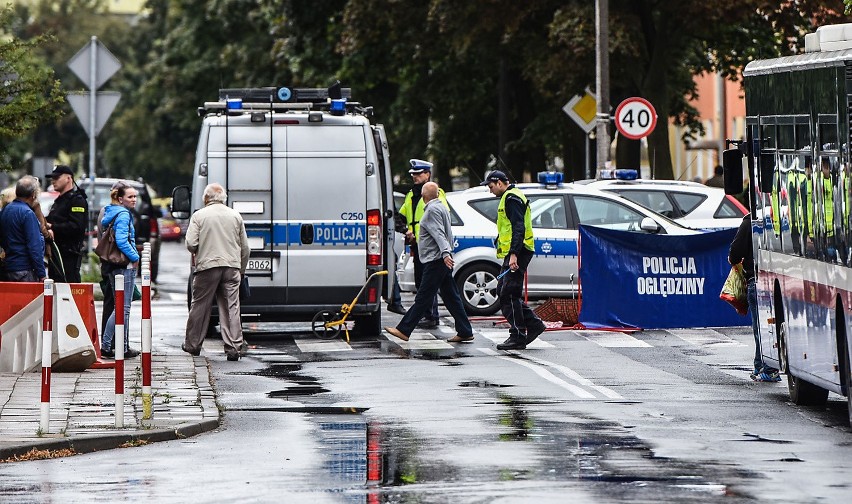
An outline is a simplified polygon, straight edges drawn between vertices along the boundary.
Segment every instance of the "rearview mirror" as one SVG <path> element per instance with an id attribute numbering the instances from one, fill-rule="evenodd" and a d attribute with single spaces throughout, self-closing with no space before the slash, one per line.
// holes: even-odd
<path id="1" fill-rule="evenodd" d="M 640 225 L 640 229 L 647 232 L 652 233 L 658 233 L 660 229 L 659 224 L 653 219 L 649 217 L 642 218 Z"/>
<path id="2" fill-rule="evenodd" d="M 191 189 L 187 186 L 178 186 L 173 189 L 172 196 L 171 210 L 172 216 L 176 219 L 186 219 L 190 217 L 191 207 Z"/>
<path id="3" fill-rule="evenodd" d="M 743 155 L 742 150 L 738 149 L 728 149 L 723 152 L 724 184 L 725 193 L 730 195 L 742 193 L 743 189 Z"/>

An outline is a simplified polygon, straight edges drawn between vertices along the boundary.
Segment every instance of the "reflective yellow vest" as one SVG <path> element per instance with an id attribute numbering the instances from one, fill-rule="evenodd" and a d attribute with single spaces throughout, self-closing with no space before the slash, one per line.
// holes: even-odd
<path id="1" fill-rule="evenodd" d="M 424 212 L 425 204 L 421 196 L 416 207 L 412 211 L 413 193 L 413 189 L 406 194 L 406 197 L 399 211 L 400 214 L 406 217 L 408 229 L 412 231 L 416 240 L 419 240 L 420 219 L 422 218 Z M 439 187 L 438 196 L 439 200 L 443 203 L 445 207 L 449 210 L 449 206 L 447 202 L 444 190 Z"/>
<path id="2" fill-rule="evenodd" d="M 504 192 L 499 203 L 497 215 L 497 229 L 498 233 L 497 244 L 497 258 L 501 259 L 507 256 L 511 247 L 512 233 L 511 223 L 507 217 L 505 211 L 505 205 L 506 199 L 509 194 L 513 194 L 519 197 L 525 205 L 524 224 L 524 245 L 527 250 L 534 251 L 534 242 L 530 208 L 526 197 L 519 189 L 513 187 Z"/>
<path id="3" fill-rule="evenodd" d="M 825 222 L 825 230 L 826 236 L 834 236 L 834 199 L 832 183 L 831 179 L 820 176 L 822 180 L 823 192 L 823 211 Z"/>

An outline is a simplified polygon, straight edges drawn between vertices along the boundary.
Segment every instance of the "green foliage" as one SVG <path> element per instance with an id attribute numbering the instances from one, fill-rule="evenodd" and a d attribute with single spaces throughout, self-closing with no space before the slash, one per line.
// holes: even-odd
<path id="1" fill-rule="evenodd" d="M 35 53 L 37 49 L 46 45 L 52 38 L 45 34 L 25 41 L 10 35 L 14 21 L 12 8 L 7 7 L 0 10 L 0 139 L 5 146 L 43 124 L 56 120 L 61 114 L 60 106 L 64 99 L 52 70 Z M 8 169 L 12 164 L 10 156 L 15 152 L 4 147 L 0 155 L 0 165 Z"/>

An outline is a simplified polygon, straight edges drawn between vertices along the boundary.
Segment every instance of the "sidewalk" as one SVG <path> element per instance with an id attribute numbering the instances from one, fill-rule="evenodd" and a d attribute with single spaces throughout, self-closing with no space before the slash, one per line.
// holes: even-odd
<path id="1" fill-rule="evenodd" d="M 193 357 L 177 348 L 155 348 L 152 357 L 152 383 L 153 409 L 152 420 L 143 420 L 141 388 L 141 357 L 125 361 L 124 429 L 115 428 L 115 369 L 92 369 L 76 373 L 53 373 L 51 383 L 50 432 L 39 435 L 41 372 L 22 374 L 0 373 L 0 461 L 24 456 L 32 450 L 72 450 L 75 454 L 188 437 L 218 428 L 220 419 L 206 357 Z"/>

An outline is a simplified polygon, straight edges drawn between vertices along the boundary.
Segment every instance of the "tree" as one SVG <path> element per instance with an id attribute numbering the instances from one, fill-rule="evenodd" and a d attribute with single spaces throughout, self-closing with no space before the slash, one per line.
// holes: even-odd
<path id="1" fill-rule="evenodd" d="M 53 71 L 41 60 L 34 55 L 35 49 L 52 40 L 48 34 L 24 41 L 16 37 L 7 38 L 4 36 L 11 31 L 13 20 L 13 11 L 8 7 L 0 10 L 0 137 L 4 146 L 9 146 L 12 140 L 20 138 L 40 125 L 53 121 L 61 116 L 61 105 L 64 99 L 59 87 L 60 83 L 54 77 Z M 0 166 L 8 169 L 13 164 L 10 158 L 11 150 L 4 147 L 0 161 Z"/>

